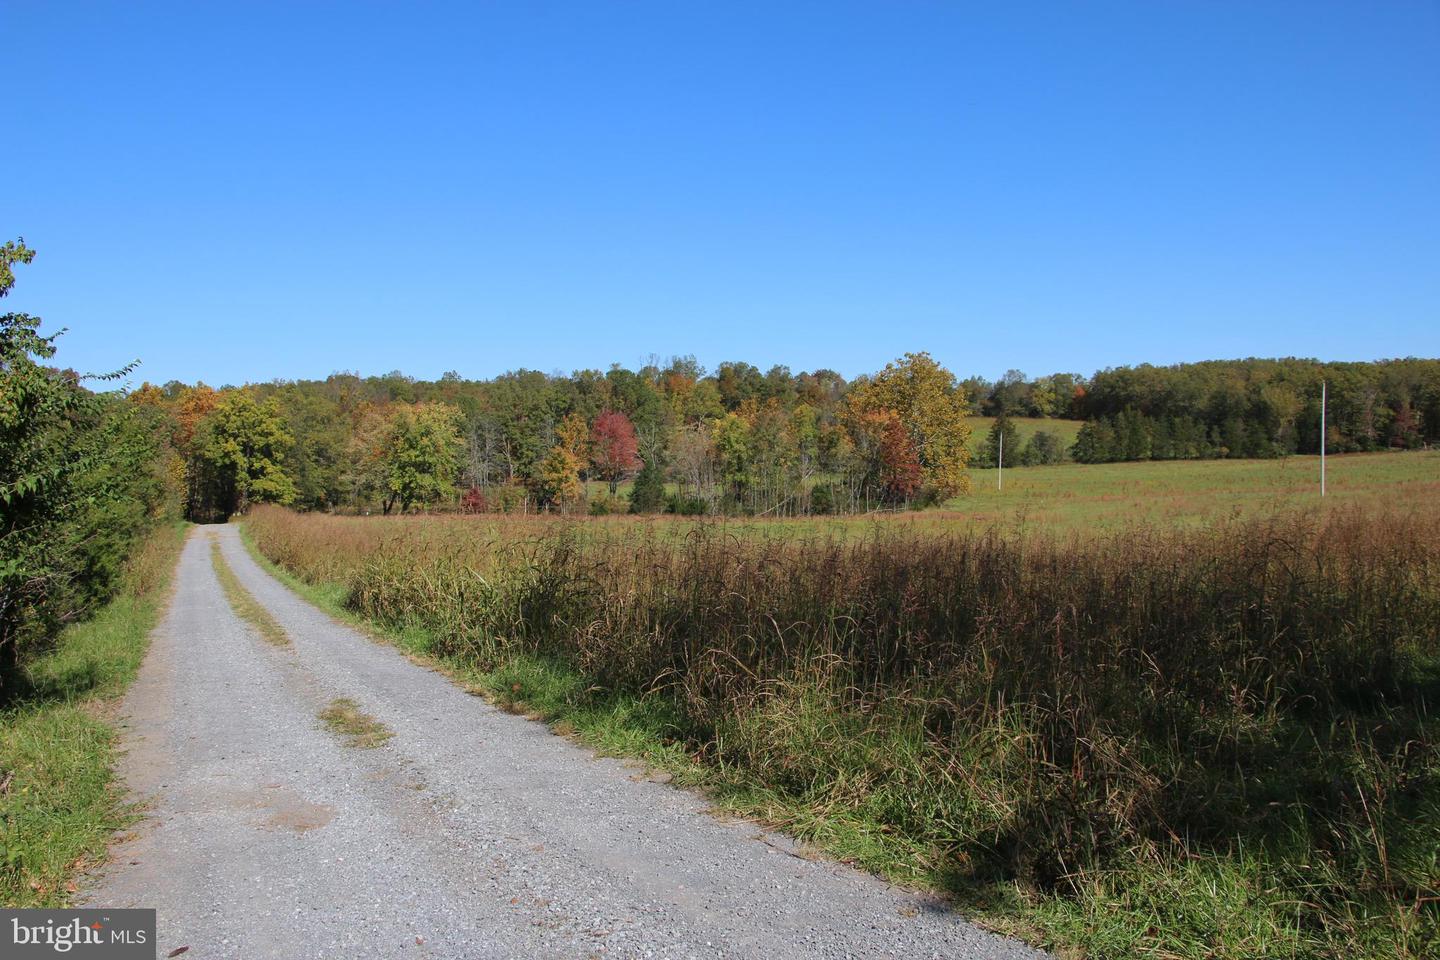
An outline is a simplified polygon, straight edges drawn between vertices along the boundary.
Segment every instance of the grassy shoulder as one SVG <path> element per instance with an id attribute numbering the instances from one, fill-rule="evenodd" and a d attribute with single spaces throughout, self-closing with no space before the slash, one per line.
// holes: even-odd
<path id="1" fill-rule="evenodd" d="M 112 833 L 133 821 L 134 815 L 113 778 L 117 736 L 106 714 L 111 704 L 135 678 L 148 645 L 148 638 L 167 600 L 173 570 L 187 527 L 175 522 L 159 528 L 130 561 L 120 593 L 90 619 L 66 628 L 53 648 L 26 666 L 28 690 L 18 703 L 0 715 L 0 902 L 9 907 L 52 907 L 67 904 L 79 872 L 104 860 Z"/>

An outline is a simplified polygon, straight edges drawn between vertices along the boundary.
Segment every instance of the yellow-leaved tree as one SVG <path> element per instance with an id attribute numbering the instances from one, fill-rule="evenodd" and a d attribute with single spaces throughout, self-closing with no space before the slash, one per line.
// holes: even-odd
<path id="1" fill-rule="evenodd" d="M 939 364 L 926 352 L 908 353 L 871 378 L 856 385 L 847 398 L 849 411 L 857 420 L 865 415 L 893 411 L 911 437 L 919 456 L 923 483 L 938 500 L 969 492 L 968 464 L 970 427 L 964 397 L 954 374 Z"/>

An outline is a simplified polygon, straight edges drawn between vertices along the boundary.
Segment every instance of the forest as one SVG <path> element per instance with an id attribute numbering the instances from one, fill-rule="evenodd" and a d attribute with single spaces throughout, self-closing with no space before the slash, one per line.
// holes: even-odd
<path id="1" fill-rule="evenodd" d="M 927 353 L 913 353 L 852 382 L 828 368 L 802 373 L 729 361 L 708 372 L 691 357 L 563 375 L 521 369 L 489 380 L 468 380 L 452 372 L 435 381 L 338 373 L 323 380 L 265 382 L 236 389 L 175 382 L 135 389 L 130 402 L 151 409 L 166 422 L 169 468 L 193 519 L 222 519 L 251 502 L 276 502 L 304 509 L 383 514 L 416 510 L 614 512 L 795 516 L 930 505 L 966 492 L 968 467 L 994 466 L 1003 446 L 1006 465 L 1219 458 L 1260 458 L 1319 452 L 1321 382 L 1327 383 L 1327 451 L 1334 453 L 1416 448 L 1440 443 L 1440 361 L 1411 359 L 1356 363 L 1256 359 L 1105 369 L 1091 376 L 1059 374 L 1031 379 L 1014 370 L 997 381 L 958 378 Z M 1085 421 L 1073 445 L 1043 427 L 1022 443 L 1013 421 L 1020 417 Z M 991 417 L 988 430 L 972 435 L 974 417 Z"/>

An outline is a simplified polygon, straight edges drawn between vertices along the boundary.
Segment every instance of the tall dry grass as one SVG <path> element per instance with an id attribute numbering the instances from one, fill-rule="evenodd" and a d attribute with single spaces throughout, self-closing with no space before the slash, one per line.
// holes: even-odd
<path id="1" fill-rule="evenodd" d="M 437 652 L 488 670 L 518 655 L 544 657 L 580 671 L 594 690 L 660 697 L 673 706 L 676 736 L 701 755 L 820 809 L 850 811 L 924 851 L 934 875 L 956 888 L 1007 881 L 1060 898 L 1085 898 L 1101 876 L 1147 864 L 1162 872 L 1195 860 L 1245 866 L 1258 898 L 1272 902 L 1289 939 L 1325 956 L 1390 943 L 1419 957 L 1440 942 L 1440 647 L 1440 514 L 1343 511 L 1322 519 L 1297 515 L 1231 521 L 1197 531 L 1137 529 L 1105 537 L 1065 540 L 977 531 L 923 537 L 877 532 L 865 540 L 737 536 L 723 524 L 698 524 L 683 539 L 637 526 L 338 519 L 266 510 L 247 521 L 261 551 L 306 578 L 344 581 L 355 610 L 381 621 L 432 630 Z"/>

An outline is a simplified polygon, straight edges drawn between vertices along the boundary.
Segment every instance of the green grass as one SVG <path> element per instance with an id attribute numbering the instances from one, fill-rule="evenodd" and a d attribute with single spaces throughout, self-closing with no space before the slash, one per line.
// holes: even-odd
<path id="1" fill-rule="evenodd" d="M 1083 464 L 1005 468 L 1003 489 L 998 488 L 996 469 L 971 469 L 971 491 L 936 508 L 852 516 L 785 519 L 731 518 L 722 521 L 735 535 L 833 536 L 867 535 L 878 530 L 947 533 L 972 526 L 1085 535 L 1103 534 L 1141 525 L 1152 527 L 1194 527 L 1218 520 L 1290 511 L 1331 512 L 1356 507 L 1406 507 L 1440 499 L 1440 450 L 1331 456 L 1327 462 L 1327 497 L 1319 497 L 1319 458 L 1310 456 L 1257 460 L 1210 460 Z M 616 525 L 627 523 L 673 524 L 682 537 L 697 521 L 684 518 L 623 518 L 593 518 L 586 522 Z"/>
<path id="2" fill-rule="evenodd" d="M 104 860 L 112 834 L 134 821 L 134 815 L 113 777 L 117 737 L 108 717 L 112 703 L 134 679 L 148 645 L 148 637 L 165 604 L 172 570 L 186 529 L 182 524 L 163 526 L 132 560 L 119 595 L 90 619 L 66 628 L 52 649 L 27 664 L 27 692 L 17 705 L 0 715 L 0 902 L 9 907 L 57 907 L 69 902 L 78 873 Z"/>
<path id="3" fill-rule="evenodd" d="M 1033 435 L 1044 430 L 1056 436 L 1067 453 L 1075 441 L 1085 421 L 1064 419 L 1012 417 L 1011 422 L 1016 428 L 1022 450 Z M 973 455 L 984 445 L 994 424 L 995 417 L 968 417 L 971 433 L 968 446 Z M 1007 461 L 1011 458 L 1012 452 L 1007 449 L 1006 454 Z"/>
<path id="4" fill-rule="evenodd" d="M 1003 490 L 997 487 L 995 469 L 973 470 L 971 494 L 948 501 L 942 510 L 923 513 L 917 516 L 933 523 L 995 522 L 1020 523 L 1033 528 L 1089 530 L 1113 529 L 1138 523 L 1192 525 L 1202 521 L 1288 509 L 1327 510 L 1353 505 L 1407 506 L 1440 496 L 1440 451 L 1336 455 L 1327 460 L 1327 497 L 1319 497 L 1319 457 L 1303 456 L 1263 460 L 1200 460 L 1033 467 L 1005 469 Z"/>
<path id="5" fill-rule="evenodd" d="M 290 640 L 284 629 L 239 581 L 224 559 L 219 543 L 212 536 L 210 553 L 213 568 L 228 602 L 237 616 L 251 624 L 266 642 L 276 646 L 289 646 Z"/>

